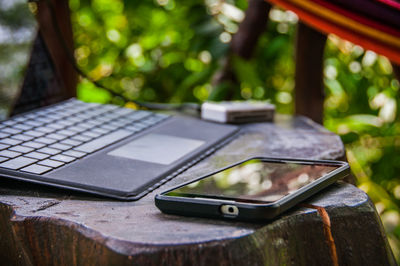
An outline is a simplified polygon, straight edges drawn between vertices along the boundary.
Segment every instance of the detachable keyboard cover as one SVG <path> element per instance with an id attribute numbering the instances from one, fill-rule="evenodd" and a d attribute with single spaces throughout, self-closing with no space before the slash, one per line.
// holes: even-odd
<path id="1" fill-rule="evenodd" d="M 212 152 L 229 140 L 238 129 L 233 126 L 216 124 L 188 118 L 176 117 L 145 111 L 137 111 L 112 105 L 106 105 L 87 103 L 72 99 L 62 103 L 11 118 L 0 123 L 0 175 L 11 178 L 103 195 L 121 199 L 135 200 L 172 178 Z M 108 155 L 111 151 L 149 133 L 200 140 L 205 144 L 173 163 L 165 165 L 118 157 Z"/>

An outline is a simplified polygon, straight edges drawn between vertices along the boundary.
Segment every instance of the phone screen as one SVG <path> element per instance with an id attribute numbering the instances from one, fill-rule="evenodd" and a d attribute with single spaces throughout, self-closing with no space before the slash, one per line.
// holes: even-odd
<path id="1" fill-rule="evenodd" d="M 195 197 L 229 199 L 246 202 L 264 203 L 268 203 L 276 201 L 327 174 L 340 167 L 340 165 L 317 164 L 284 162 L 269 162 L 256 159 L 252 159 L 243 163 L 224 170 L 200 180 L 185 185 L 167 193 L 164 195 L 179 197 Z"/>

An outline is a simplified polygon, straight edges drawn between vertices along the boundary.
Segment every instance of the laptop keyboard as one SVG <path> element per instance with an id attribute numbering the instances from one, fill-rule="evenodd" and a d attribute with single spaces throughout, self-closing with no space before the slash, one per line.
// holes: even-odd
<path id="1" fill-rule="evenodd" d="M 0 123 L 0 167 L 35 174 L 42 174 L 79 159 L 114 143 L 155 125 L 169 117 L 168 115 L 154 113 L 146 111 L 137 111 L 112 105 L 102 104 L 85 103 L 74 99 L 37 111 L 15 117 Z"/>

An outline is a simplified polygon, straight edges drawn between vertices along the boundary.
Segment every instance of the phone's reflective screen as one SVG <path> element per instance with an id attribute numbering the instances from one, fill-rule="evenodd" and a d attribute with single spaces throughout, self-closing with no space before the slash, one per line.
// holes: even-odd
<path id="1" fill-rule="evenodd" d="M 199 197 L 204 197 L 232 199 L 240 199 L 246 201 L 272 202 L 278 200 L 284 196 L 293 192 L 317 179 L 338 168 L 339 166 L 326 165 L 322 164 L 305 164 L 291 163 L 265 162 L 253 159 L 241 164 L 218 173 L 169 192 L 165 195 L 172 196 Z"/>

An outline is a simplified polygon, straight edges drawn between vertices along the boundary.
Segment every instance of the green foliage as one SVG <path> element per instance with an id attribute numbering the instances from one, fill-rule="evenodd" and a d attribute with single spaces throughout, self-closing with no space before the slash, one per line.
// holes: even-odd
<path id="1" fill-rule="evenodd" d="M 193 93 L 192 89 L 197 86 L 206 84 L 217 67 L 217 60 L 224 55 L 228 46 L 219 41 L 219 36 L 223 29 L 207 12 L 205 5 L 202 1 L 125 1 L 118 0 L 106 1 L 98 0 L 88 1 L 70 0 L 76 47 L 75 54 L 79 65 L 93 78 L 133 99 L 164 102 L 177 101 L 196 101 L 205 99 L 198 99 Z M 79 87 L 79 91 L 87 89 L 85 83 Z"/>
<path id="2" fill-rule="evenodd" d="M 221 2 L 213 0 L 194 0 L 190 1 L 176 0 L 139 1 L 105 0 L 70 0 L 76 48 L 75 55 L 80 66 L 93 78 L 133 99 L 164 102 L 177 102 L 232 99 L 270 99 L 280 113 L 293 113 L 294 68 L 293 49 L 296 16 L 290 12 L 274 9 L 270 12 L 267 32 L 260 38 L 252 59 L 248 61 L 232 57 L 231 64 L 238 83 L 226 82 L 213 87 L 212 79 L 215 72 L 221 68 L 220 61 L 228 55 L 230 38 L 237 30 L 238 22 L 248 2 L 243 0 Z M 367 192 L 376 205 L 389 236 L 395 254 L 400 259 L 400 218 L 399 214 L 400 200 L 400 158 L 399 81 L 393 78 L 393 71 L 388 59 L 330 35 L 326 48 L 324 67 L 326 98 L 325 104 L 324 125 L 342 137 L 347 149 L 347 157 L 360 188 Z M 83 79 L 79 86 L 79 97 L 87 101 L 120 103 L 118 99 L 113 99 L 110 95 Z M 223 5 L 236 8 L 231 13 L 224 12 Z"/>
<path id="3" fill-rule="evenodd" d="M 391 64 L 386 58 L 369 51 L 364 52 L 362 48 L 331 36 L 326 49 L 325 72 L 325 80 L 327 96 L 325 103 L 325 127 L 341 135 L 346 147 L 348 159 L 360 188 L 367 192 L 376 205 L 386 229 L 394 252 L 398 259 L 400 258 L 400 214 L 400 126 L 399 111 L 397 107 L 400 103 L 399 90 L 399 82 L 393 77 Z"/>

